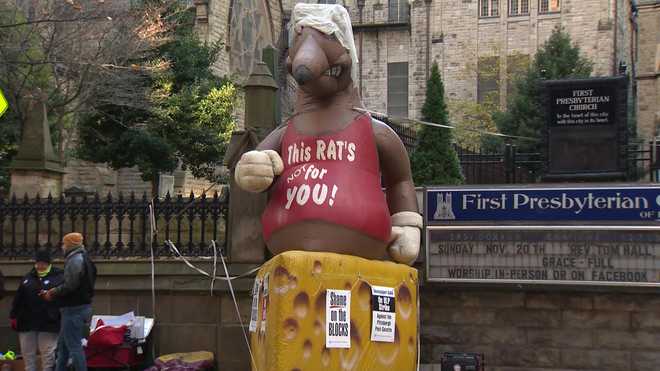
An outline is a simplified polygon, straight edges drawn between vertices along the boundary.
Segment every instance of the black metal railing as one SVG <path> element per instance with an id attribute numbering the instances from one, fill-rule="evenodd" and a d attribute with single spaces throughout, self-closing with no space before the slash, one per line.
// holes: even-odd
<path id="1" fill-rule="evenodd" d="M 643 181 L 660 182 L 660 140 L 656 139 L 651 141 L 633 141 L 629 143 L 627 147 L 628 161 L 628 180 L 633 181 Z"/>
<path id="2" fill-rule="evenodd" d="M 539 182 L 539 174 L 542 167 L 542 153 L 532 153 L 520 152 L 516 145 L 505 144 L 499 151 L 487 152 L 480 148 L 470 149 L 454 145 L 454 149 L 457 153 L 465 180 L 465 184 L 473 185 L 484 184 L 511 184 L 534 183 Z M 409 154 L 413 152 L 417 145 L 418 133 L 414 126 L 401 123 L 394 119 L 378 116 L 377 118 L 392 128 L 400 138 Z"/>
<path id="3" fill-rule="evenodd" d="M 517 146 L 508 144 L 504 146 L 502 151 L 492 152 L 485 152 L 482 148 L 472 149 L 463 148 L 456 145 L 454 148 L 458 156 L 465 179 L 465 184 L 509 184 L 534 183 L 538 181 L 538 173 L 542 164 L 541 153 L 527 153 L 519 152 Z"/>
<path id="4" fill-rule="evenodd" d="M 494 152 L 485 152 L 481 149 L 468 149 L 455 146 L 464 175 L 466 184 L 515 184 L 539 182 L 543 164 L 542 153 L 521 153 L 515 145 L 505 145 L 502 150 Z M 660 182 L 660 140 L 632 142 L 627 145 L 628 161 L 628 181 L 643 181 Z"/>
<path id="5" fill-rule="evenodd" d="M 164 241 L 172 240 L 183 255 L 212 255 L 211 240 L 215 241 L 218 248 L 223 250 L 226 245 L 226 224 L 228 209 L 228 193 L 226 189 L 220 194 L 184 197 L 180 196 L 150 200 L 145 194 L 137 198 L 133 193 L 126 197 L 120 194 L 116 197 L 109 195 L 102 198 L 98 194 L 92 197 L 32 198 L 0 198 L 0 257 L 19 258 L 33 257 L 35 250 L 42 247 L 53 249 L 53 253 L 58 253 L 61 239 L 67 233 L 75 231 L 83 234 L 86 248 L 93 255 L 101 257 L 149 257 L 152 245 L 156 256 L 169 256 L 170 252 Z M 155 229 L 152 237 L 150 205 L 153 201 Z"/>
<path id="6" fill-rule="evenodd" d="M 385 123 L 398 135 L 400 139 L 403 143 L 408 153 L 411 153 L 417 145 L 417 131 L 413 126 L 409 125 L 404 125 L 397 122 L 391 119 L 380 117 L 377 118 Z"/>

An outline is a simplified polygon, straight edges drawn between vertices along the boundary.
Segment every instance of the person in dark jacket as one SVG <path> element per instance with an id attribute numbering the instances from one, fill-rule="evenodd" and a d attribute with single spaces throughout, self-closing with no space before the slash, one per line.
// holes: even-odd
<path id="1" fill-rule="evenodd" d="M 14 297 L 10 315 L 10 323 L 12 328 L 18 332 L 21 351 L 24 359 L 26 371 L 37 371 L 37 349 L 42 357 L 42 371 L 52 371 L 55 364 L 55 352 L 60 324 L 60 317 L 59 308 L 52 302 L 47 302 L 40 297 L 40 292 L 55 287 L 63 282 L 63 271 L 51 265 L 51 255 L 48 249 L 41 249 L 36 252 L 34 268 L 27 274 L 23 278 Z"/>
<path id="2" fill-rule="evenodd" d="M 59 335 L 56 367 L 56 371 L 66 371 L 68 360 L 72 359 L 72 365 L 76 371 L 87 371 L 86 359 L 82 346 L 82 340 L 89 332 L 92 313 L 91 305 L 94 292 L 94 287 L 96 276 L 96 269 L 93 263 L 89 258 L 83 244 L 83 236 L 78 233 L 71 233 L 64 236 L 62 246 L 65 257 L 64 280 L 61 285 L 42 292 L 42 296 L 45 300 L 50 301 L 57 299 L 60 306 L 61 320 L 61 326 Z"/>

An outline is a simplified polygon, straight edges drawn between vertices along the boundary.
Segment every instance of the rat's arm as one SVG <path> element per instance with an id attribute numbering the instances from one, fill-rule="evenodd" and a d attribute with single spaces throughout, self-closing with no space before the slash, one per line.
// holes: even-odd
<path id="1" fill-rule="evenodd" d="M 372 120 L 372 124 L 377 145 L 380 165 L 386 191 L 388 206 L 392 215 L 404 211 L 409 211 L 418 213 L 418 207 L 416 195 L 412 177 L 409 159 L 405 147 L 395 132 L 387 125 L 377 120 Z"/>
<path id="2" fill-rule="evenodd" d="M 286 125 L 281 125 L 275 129 L 260 143 L 258 145 L 256 149 L 260 151 L 267 150 L 272 150 L 280 153 L 281 147 L 281 143 L 283 135 L 286 129 Z"/>
<path id="3" fill-rule="evenodd" d="M 284 165 L 279 153 L 281 145 L 282 136 L 285 130 L 286 126 L 281 126 L 272 132 L 258 145 L 256 150 L 247 152 L 242 155 L 236 166 L 234 175 L 237 185 L 241 188 L 246 191 L 257 193 L 267 190 L 271 185 L 275 177 L 282 173 Z"/>
<path id="4" fill-rule="evenodd" d="M 373 119 L 372 125 L 378 149 L 380 166 L 386 189 L 387 200 L 392 219 L 392 241 L 389 247 L 389 253 L 396 262 L 412 265 L 415 261 L 419 253 L 423 223 L 422 218 L 418 211 L 417 201 L 408 156 L 404 146 L 394 131 L 382 122 Z"/>

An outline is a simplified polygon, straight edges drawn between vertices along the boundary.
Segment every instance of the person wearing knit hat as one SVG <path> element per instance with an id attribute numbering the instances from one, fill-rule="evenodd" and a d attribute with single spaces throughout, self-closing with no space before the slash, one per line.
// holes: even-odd
<path id="1" fill-rule="evenodd" d="M 87 371 L 86 360 L 81 341 L 85 333 L 89 332 L 92 313 L 91 305 L 94 294 L 94 286 L 96 278 L 96 267 L 88 256 L 83 244 L 83 236 L 79 233 L 69 233 L 63 237 L 62 247 L 65 257 L 64 280 L 62 284 L 48 290 L 42 291 L 42 297 L 47 301 L 57 300 L 60 306 L 60 311 L 62 319 L 57 348 L 57 354 L 56 371 L 67 371 L 67 363 L 70 358 L 76 371 Z"/>
<path id="2" fill-rule="evenodd" d="M 63 239 L 62 247 L 65 254 L 69 250 L 77 247 L 81 247 L 83 244 L 83 236 L 79 233 L 70 233 L 66 235 L 65 235 Z"/>
<path id="3" fill-rule="evenodd" d="M 26 371 L 37 371 L 37 351 L 41 356 L 42 371 L 52 371 L 55 365 L 55 353 L 60 325 L 60 316 L 59 309 L 56 303 L 43 300 L 39 295 L 41 291 L 55 287 L 63 282 L 63 271 L 51 265 L 51 255 L 48 248 L 36 250 L 34 266 L 30 272 L 24 276 L 14 297 L 10 313 L 10 325 L 12 329 L 18 332 L 21 352 L 24 359 Z"/>

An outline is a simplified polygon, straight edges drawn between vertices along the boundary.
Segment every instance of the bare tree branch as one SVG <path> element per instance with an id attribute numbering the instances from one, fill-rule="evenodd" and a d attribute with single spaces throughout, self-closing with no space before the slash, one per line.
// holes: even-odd
<path id="1" fill-rule="evenodd" d="M 0 3 L 1 12 L 0 33 L 0 86 L 6 88 L 16 109 L 20 109 L 20 100 L 34 88 L 42 88 L 47 94 L 49 111 L 54 113 L 53 122 L 62 123 L 65 117 L 72 114 L 91 112 L 96 104 L 118 103 L 132 107 L 146 106 L 146 81 L 150 75 L 165 66 L 135 63 L 136 60 L 143 60 L 167 40 L 165 21 L 160 17 L 164 8 L 175 1 L 135 10 L 126 2 L 90 3 L 84 7 L 71 5 L 59 0 L 44 0 L 38 2 L 40 16 L 35 19 L 27 19 L 21 15 L 20 9 L 9 5 L 5 2 Z"/>
<path id="2" fill-rule="evenodd" d="M 100 16 L 95 17 L 79 17 L 67 19 L 40 19 L 14 23 L 12 24 L 0 24 L 0 29 L 13 28 L 24 26 L 36 25 L 46 23 L 50 23 L 54 24 L 59 23 L 72 23 L 84 21 L 92 21 L 104 19 L 107 19 L 107 15 L 106 17 Z"/>

